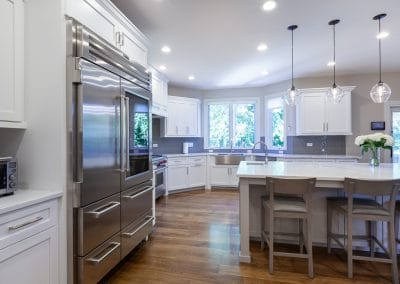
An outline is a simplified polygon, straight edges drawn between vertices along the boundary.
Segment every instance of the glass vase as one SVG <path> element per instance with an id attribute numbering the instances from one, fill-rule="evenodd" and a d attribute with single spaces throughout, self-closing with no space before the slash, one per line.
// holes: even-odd
<path id="1" fill-rule="evenodd" d="M 377 167 L 379 167 L 380 163 L 380 148 L 374 148 L 376 149 L 371 149 L 371 155 L 370 162 L 370 166 Z"/>

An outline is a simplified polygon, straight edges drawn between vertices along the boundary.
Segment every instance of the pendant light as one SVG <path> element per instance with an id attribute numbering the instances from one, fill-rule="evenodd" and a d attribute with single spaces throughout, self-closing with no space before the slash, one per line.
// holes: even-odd
<path id="1" fill-rule="evenodd" d="M 333 27 L 333 84 L 328 93 L 328 99 L 329 99 L 335 104 L 336 104 L 340 103 L 344 95 L 343 89 L 339 87 L 336 83 L 336 25 L 341 21 L 338 19 L 336 19 L 331 21 L 327 23 Z"/>
<path id="2" fill-rule="evenodd" d="M 296 105 L 298 101 L 298 97 L 299 95 L 297 90 L 294 84 L 294 50 L 293 46 L 294 38 L 294 31 L 299 27 L 296 25 L 292 25 L 288 27 L 288 30 L 291 31 L 291 56 L 292 60 L 291 63 L 291 83 L 292 81 L 291 87 L 283 97 L 283 98 L 287 105 L 292 106 Z"/>
<path id="3" fill-rule="evenodd" d="M 381 37 L 378 37 L 379 43 L 379 82 L 375 85 L 372 88 L 370 92 L 370 96 L 374 103 L 383 103 L 387 102 L 391 95 L 391 89 L 387 84 L 382 81 L 381 54 Z M 387 16 L 385 15 L 387 14 L 380 14 L 373 17 L 373 20 L 377 20 L 379 24 L 379 36 L 381 33 L 381 19 Z"/>

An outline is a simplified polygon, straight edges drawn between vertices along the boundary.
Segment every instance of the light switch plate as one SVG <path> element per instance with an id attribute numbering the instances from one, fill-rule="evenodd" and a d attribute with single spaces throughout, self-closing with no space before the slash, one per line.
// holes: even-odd
<path id="1" fill-rule="evenodd" d="M 189 143 L 188 144 L 189 147 L 193 147 L 193 142 L 191 142 Z"/>
<path id="2" fill-rule="evenodd" d="M 305 146 L 309 147 L 313 147 L 313 143 L 311 142 L 309 142 L 305 144 L 307 145 Z"/>

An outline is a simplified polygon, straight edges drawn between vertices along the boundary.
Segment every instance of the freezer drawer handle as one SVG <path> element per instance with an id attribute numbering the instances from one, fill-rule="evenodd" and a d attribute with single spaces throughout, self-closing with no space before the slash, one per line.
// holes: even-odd
<path id="1" fill-rule="evenodd" d="M 90 214 L 95 216 L 95 218 L 99 218 L 100 217 L 104 214 L 110 211 L 116 207 L 120 206 L 120 202 L 111 202 L 106 205 L 100 207 L 92 211 L 86 212 L 86 214 Z"/>
<path id="2" fill-rule="evenodd" d="M 123 196 L 123 198 L 130 199 L 134 199 L 139 196 L 144 194 L 145 193 L 146 193 L 153 189 L 153 187 L 151 186 L 147 186 L 149 187 L 144 188 L 144 190 L 138 193 L 131 195 L 127 195 Z"/>
<path id="3" fill-rule="evenodd" d="M 37 217 L 34 219 L 18 225 L 8 227 L 9 231 L 13 231 L 18 230 L 24 227 L 31 225 L 40 221 L 44 219 L 43 218 L 42 216 L 38 217 Z"/>
<path id="4" fill-rule="evenodd" d="M 130 238 L 132 237 L 143 228 L 147 225 L 154 220 L 154 217 L 150 217 L 150 216 L 146 218 L 147 220 L 146 222 L 141 225 L 136 229 L 132 232 L 128 233 L 122 233 L 123 236 L 126 236 Z"/>
<path id="5" fill-rule="evenodd" d="M 100 263 L 118 248 L 120 247 L 120 243 L 116 242 L 110 242 L 110 250 L 108 250 L 105 254 L 98 258 L 89 258 L 85 261 L 92 263 L 94 265 L 96 265 Z"/>

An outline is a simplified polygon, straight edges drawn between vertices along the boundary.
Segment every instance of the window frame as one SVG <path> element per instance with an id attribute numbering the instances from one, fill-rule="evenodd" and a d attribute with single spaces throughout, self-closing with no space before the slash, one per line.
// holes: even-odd
<path id="1" fill-rule="evenodd" d="M 267 96 L 264 97 L 265 106 L 264 104 L 265 117 L 264 115 L 265 129 L 265 139 L 268 149 L 269 150 L 287 151 L 287 142 L 288 132 L 287 125 L 289 117 L 288 116 L 289 108 L 286 104 L 282 99 L 282 98 L 285 93 L 284 92 L 276 94 Z M 270 100 L 274 100 L 275 99 L 281 99 L 284 113 L 284 140 L 283 138 L 284 143 L 284 147 L 277 147 L 272 145 L 272 113 L 270 110 L 275 108 L 268 108 L 268 103 Z"/>
<path id="2" fill-rule="evenodd" d="M 208 111 L 209 109 L 209 105 L 218 104 L 229 104 L 229 141 L 233 140 L 233 121 L 234 123 L 233 114 L 233 104 L 255 104 L 255 118 L 254 116 L 255 123 L 255 143 L 260 140 L 260 98 L 254 97 L 250 97 L 245 99 L 239 98 L 234 98 L 212 99 L 205 99 L 203 102 L 203 122 L 204 144 L 204 149 L 209 150 L 214 150 L 212 149 L 220 150 L 224 150 L 231 149 L 230 145 L 226 148 L 215 148 L 209 146 L 209 115 Z M 252 147 L 248 148 L 235 147 L 231 148 L 237 150 L 244 149 L 252 149 Z M 261 147 L 257 144 L 256 149 L 258 149 Z"/>

